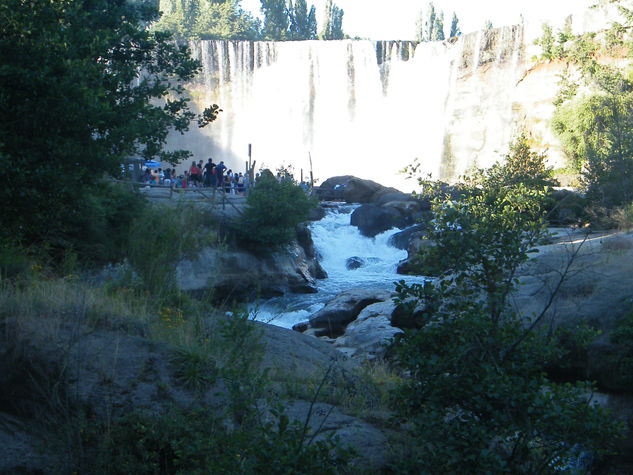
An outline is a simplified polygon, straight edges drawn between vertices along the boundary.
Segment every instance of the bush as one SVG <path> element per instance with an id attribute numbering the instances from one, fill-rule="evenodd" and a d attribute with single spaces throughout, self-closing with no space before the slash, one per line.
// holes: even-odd
<path id="1" fill-rule="evenodd" d="M 533 316 L 530 322 L 524 321 L 508 304 L 509 297 L 518 286 L 517 269 L 528 257 L 528 253 L 545 237 L 544 218 L 545 191 L 542 181 L 529 174 L 523 179 L 515 172 L 517 165 L 526 170 L 534 166 L 509 159 L 505 165 L 498 165 L 478 176 L 469 192 L 458 201 L 436 200 L 433 205 L 434 223 L 428 234 L 436 245 L 422 248 L 420 256 L 421 267 L 434 271 L 439 277 L 437 281 L 410 285 L 401 282 L 397 287 L 399 303 L 414 301 L 427 309 L 415 330 L 408 330 L 393 344 L 395 358 L 408 378 L 393 393 L 399 415 L 410 424 L 414 444 L 409 457 L 397 468 L 424 473 L 554 473 L 568 469 L 589 470 L 586 454 L 591 453 L 595 462 L 612 449 L 621 429 L 617 423 L 591 402 L 589 385 L 560 385 L 549 380 L 544 373 L 548 363 L 561 357 L 562 352 L 547 334 L 541 333 L 538 325 L 545 313 Z M 515 146 L 512 150 L 529 159 L 540 160 L 540 157 Z"/>
<path id="2" fill-rule="evenodd" d="M 170 208 L 172 207 L 152 205 L 146 208 L 141 216 L 131 226 L 126 255 L 133 269 L 140 277 L 144 288 L 152 293 L 154 297 L 165 298 L 175 290 L 175 270 L 179 261 L 184 258 L 191 258 L 205 246 L 217 242 L 217 237 L 211 228 L 210 215 L 203 210 L 193 206 Z"/>
<path id="3" fill-rule="evenodd" d="M 211 414 L 208 409 L 196 409 L 189 411 L 173 408 L 163 415 L 157 416 L 140 412 L 134 412 L 114 422 L 97 459 L 97 472 L 113 474 L 150 473 L 243 473 L 247 474 L 270 473 L 290 473 L 329 474 L 344 473 L 346 454 L 337 452 L 334 440 L 328 439 L 307 445 L 301 424 L 289 422 L 288 418 L 282 411 L 276 410 L 272 412 L 273 421 L 258 425 L 229 430 L 224 420 Z"/>
<path id="4" fill-rule="evenodd" d="M 241 241 L 248 247 L 257 251 L 267 250 L 287 244 L 296 237 L 296 226 L 300 223 L 307 220 L 310 209 L 316 206 L 316 201 L 308 196 L 305 191 L 288 176 L 279 181 L 266 169 L 257 184 L 253 189 L 247 200 L 248 205 L 241 219 L 238 234 Z"/>

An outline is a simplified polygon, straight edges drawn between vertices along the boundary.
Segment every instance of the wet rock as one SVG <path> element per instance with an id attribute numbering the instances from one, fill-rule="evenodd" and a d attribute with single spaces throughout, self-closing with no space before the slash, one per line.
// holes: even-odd
<path id="1" fill-rule="evenodd" d="M 368 289 L 351 289 L 341 293 L 326 304 L 324 308 L 320 310 L 310 317 L 310 329 L 314 330 L 315 336 L 327 336 L 331 338 L 335 338 L 343 334 L 346 326 L 355 319 L 364 308 L 374 303 L 391 299 L 393 294 L 391 291 Z"/>
<path id="2" fill-rule="evenodd" d="M 420 223 L 409 227 L 391 236 L 388 241 L 388 244 L 398 249 L 404 250 L 408 250 L 412 239 L 415 237 L 419 237 L 422 232 L 426 230 L 427 226 L 426 224 Z"/>
<path id="3" fill-rule="evenodd" d="M 383 355 L 386 351 L 388 342 L 398 334 L 404 333 L 401 329 L 392 326 L 391 319 L 391 315 L 396 305 L 390 300 L 372 304 L 364 308 L 360 313 L 356 319 L 347 326 L 343 335 L 335 340 L 334 346 L 345 352 L 348 355 L 362 359 L 372 359 Z"/>
<path id="4" fill-rule="evenodd" d="M 363 235 L 367 237 L 373 237 L 383 232 L 396 227 L 403 227 L 407 225 L 407 220 L 397 209 L 388 207 L 382 207 L 375 204 L 367 204 L 361 206 L 354 211 L 351 216 L 351 225 L 356 226 Z"/>
<path id="5" fill-rule="evenodd" d="M 177 284 L 181 290 L 192 292 L 204 292 L 213 291 L 217 298 L 226 301 L 232 300 L 245 301 L 253 298 L 279 296 L 289 292 L 304 293 L 316 292 L 316 274 L 323 275 L 315 260 L 307 257 L 304 249 L 296 242 L 268 256 L 257 256 L 247 251 L 233 250 L 221 250 L 214 248 L 206 248 L 191 260 L 183 260 L 178 264 L 176 272 Z"/>
<path id="6" fill-rule="evenodd" d="M 359 257 L 355 256 L 351 257 L 346 260 L 346 268 L 349 270 L 354 270 L 363 267 L 365 264 L 365 260 Z"/>

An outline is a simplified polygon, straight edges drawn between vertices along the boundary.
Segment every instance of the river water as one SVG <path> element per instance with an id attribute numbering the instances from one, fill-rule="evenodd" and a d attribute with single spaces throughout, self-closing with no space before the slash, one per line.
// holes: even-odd
<path id="1" fill-rule="evenodd" d="M 305 321 L 341 291 L 352 288 L 377 289 L 394 289 L 394 283 L 406 277 L 396 273 L 397 263 L 407 257 L 407 252 L 389 245 L 389 238 L 401 230 L 395 228 L 371 238 L 363 237 L 356 227 L 350 225 L 351 212 L 359 205 L 350 205 L 340 204 L 328 209 L 325 218 L 310 225 L 313 239 L 319 261 L 328 274 L 328 279 L 318 280 L 318 292 L 314 294 L 293 294 L 271 299 L 254 307 L 252 311 L 256 320 L 291 329 L 294 324 Z M 360 268 L 349 270 L 346 265 L 350 257 L 360 258 L 364 264 Z M 406 276 L 407 282 L 422 281 L 422 277 Z"/>

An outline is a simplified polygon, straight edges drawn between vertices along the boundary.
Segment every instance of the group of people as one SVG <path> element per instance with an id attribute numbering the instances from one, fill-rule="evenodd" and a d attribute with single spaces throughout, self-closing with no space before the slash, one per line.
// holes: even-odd
<path id="1" fill-rule="evenodd" d="M 243 195 L 249 190 L 251 184 L 248 174 L 236 173 L 226 167 L 222 160 L 216 165 L 210 157 L 207 163 L 203 165 L 202 159 L 197 164 L 194 160 L 188 170 L 184 171 L 184 174 L 177 175 L 175 169 L 168 168 L 164 170 L 160 168 L 153 172 L 150 168 L 146 169 L 141 181 L 150 184 L 157 184 L 171 186 L 178 188 L 208 188 L 221 189 L 228 194 Z"/>

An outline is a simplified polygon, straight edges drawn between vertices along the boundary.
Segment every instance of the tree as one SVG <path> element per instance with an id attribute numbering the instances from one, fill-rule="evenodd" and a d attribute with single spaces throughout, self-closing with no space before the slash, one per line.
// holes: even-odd
<path id="1" fill-rule="evenodd" d="M 544 27 L 544 33 L 539 43 L 543 49 L 543 58 L 563 58 L 569 66 L 561 81 L 556 111 L 552 122 L 555 133 L 559 136 L 564 148 L 572 163 L 580 173 L 590 201 L 599 206 L 609 208 L 629 204 L 633 198 L 633 85 L 630 67 L 604 63 L 602 57 L 627 55 L 632 39 L 629 30 L 633 20 L 633 10 L 623 6 L 624 2 L 616 1 L 626 21 L 624 25 L 616 23 L 603 35 L 588 34 L 573 36 L 569 22 L 559 31 L 554 46 L 551 31 Z M 582 84 L 586 92 L 581 96 L 577 95 Z"/>
<path id="2" fill-rule="evenodd" d="M 92 210 L 86 207 L 104 175 L 120 177 L 124 160 L 132 156 L 161 159 L 173 163 L 190 155 L 185 151 L 165 152 L 163 148 L 169 129 L 184 131 L 195 116 L 187 107 L 188 100 L 183 97 L 183 83 L 191 79 L 200 66 L 189 57 L 187 47 L 173 44 L 167 34 L 150 32 L 144 27 L 148 22 L 157 18 L 158 12 L 144 4 L 134 5 L 122 0 L 70 0 L 63 2 L 44 0 L 7 0 L 0 5 L 0 155 L 3 164 L 5 183 L 0 192 L 2 207 L 0 227 L 4 237 L 27 244 L 47 244 L 58 249 L 69 245 L 83 233 L 78 223 Z M 215 119 L 218 108 L 207 109 L 206 122 Z"/>
<path id="3" fill-rule="evenodd" d="M 158 31 L 167 31 L 173 34 L 176 38 L 191 39 L 227 39 L 256 40 L 259 35 L 257 21 L 253 19 L 251 15 L 243 11 L 236 0 L 171 0 L 167 2 L 163 2 L 166 6 L 165 11 L 159 21 L 153 24 L 152 28 Z"/>
<path id="4" fill-rule="evenodd" d="M 416 29 L 417 27 L 416 39 L 421 42 L 436 41 L 440 41 L 445 39 L 444 32 L 444 26 L 443 22 L 444 16 L 443 12 L 437 13 L 432 2 L 430 2 L 425 15 L 421 12 L 418 19 Z"/>
<path id="5" fill-rule="evenodd" d="M 458 37 L 456 36 L 461 36 L 462 33 L 458 25 L 459 20 L 455 12 L 454 11 L 452 19 L 449 36 L 449 38 Z"/>
<path id="6" fill-rule="evenodd" d="M 343 21 L 344 11 L 332 2 L 332 0 L 327 0 L 325 8 L 324 19 L 324 25 L 321 34 L 318 36 L 323 40 L 339 40 L 345 38 L 342 25 Z"/>
<path id="7" fill-rule="evenodd" d="M 317 37 L 316 11 L 314 6 L 312 5 L 309 12 L 308 12 L 306 0 L 296 0 L 294 7 L 291 7 L 290 38 L 294 40 L 309 40 L 316 39 Z"/>
<path id="8" fill-rule="evenodd" d="M 296 226 L 307 219 L 309 210 L 316 205 L 314 200 L 307 196 L 303 188 L 298 185 L 289 174 L 284 173 L 280 181 L 268 170 L 263 170 L 260 179 L 249 195 L 247 201 L 248 205 L 242 217 L 238 234 L 245 244 L 257 251 L 264 252 L 286 244 L 296 237 Z"/>
<path id="9" fill-rule="evenodd" d="M 597 459 L 611 449 L 621 428 L 586 397 L 585 386 L 560 385 L 549 380 L 544 371 L 547 364 L 562 355 L 551 337 L 538 329 L 544 313 L 534 317 L 531 324 L 527 324 L 508 306 L 508 299 L 517 286 L 516 272 L 531 250 L 545 235 L 543 216 L 545 191 L 539 184 L 519 182 L 522 170 L 541 169 L 540 155 L 528 153 L 537 163 L 524 167 L 519 158 L 526 157 L 522 146 L 515 146 L 510 151 L 511 160 L 477 177 L 465 187 L 463 197 L 457 201 L 437 199 L 433 205 L 433 225 L 429 236 L 434 245 L 423 248 L 419 261 L 421 268 L 438 276 L 437 281 L 410 285 L 399 282 L 397 303 L 410 310 L 415 325 L 394 342 L 395 359 L 408 376 L 394 395 L 400 416 L 413 427 L 412 435 L 416 442 L 402 468 L 419 473 L 556 473 L 566 467 L 577 466 L 584 450 L 592 452 Z"/>
<path id="10" fill-rule="evenodd" d="M 285 40 L 289 38 L 289 33 L 290 21 L 289 10 L 286 4 L 286 0 L 261 0 L 261 10 L 264 15 L 264 19 L 263 34 L 266 39 L 271 40 Z"/>

